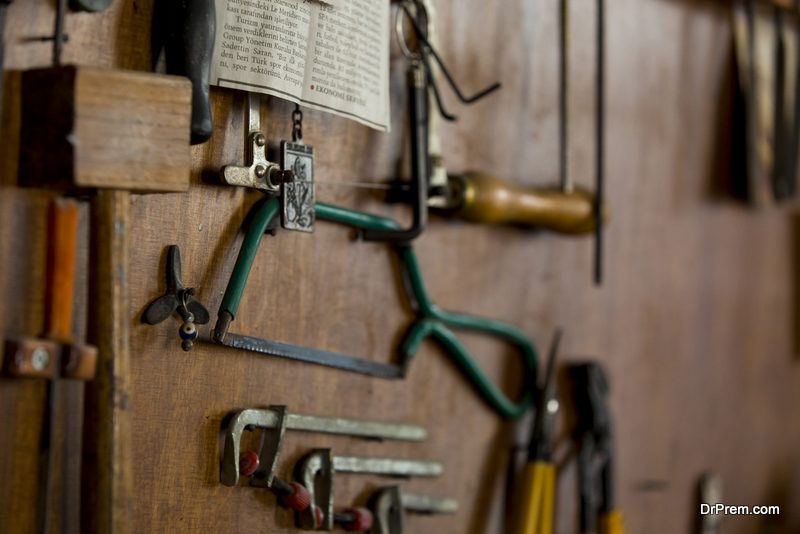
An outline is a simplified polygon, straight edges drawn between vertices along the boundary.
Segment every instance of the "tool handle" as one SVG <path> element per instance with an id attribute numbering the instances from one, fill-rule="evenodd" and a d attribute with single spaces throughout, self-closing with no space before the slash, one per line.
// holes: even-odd
<path id="1" fill-rule="evenodd" d="M 48 243 L 46 281 L 45 338 L 69 344 L 72 338 L 72 313 L 76 255 L 78 218 L 78 204 L 74 199 L 58 198 L 51 202 L 48 212 L 48 228 L 49 236 Z"/>
<path id="2" fill-rule="evenodd" d="M 512 534 L 552 534 L 553 514 L 555 483 L 555 466 L 550 463 L 538 461 L 526 464 L 519 487 L 519 495 L 518 506 L 519 512 L 513 525 Z"/>
<path id="3" fill-rule="evenodd" d="M 620 510 L 613 510 L 613 511 L 601 514 L 599 518 L 598 527 L 598 534 L 625 534 L 622 518 L 622 514 Z"/>
<path id="4" fill-rule="evenodd" d="M 169 7 L 162 12 L 168 19 L 161 22 L 170 26 L 165 46 L 167 73 L 188 77 L 192 84 L 191 144 L 201 144 L 211 138 L 213 131 L 213 124 L 210 105 L 209 88 L 210 68 L 216 32 L 215 0 L 169 0 Z"/>
<path id="5" fill-rule="evenodd" d="M 588 192 L 577 189 L 570 193 L 564 193 L 558 190 L 536 189 L 513 184 L 487 174 L 479 173 L 466 173 L 461 175 L 449 177 L 455 196 L 462 199 L 461 204 L 455 208 L 455 214 L 468 221 L 491 224 L 510 224 L 541 228 L 561 233 L 572 234 L 589 234 L 595 229 L 593 196 Z"/>

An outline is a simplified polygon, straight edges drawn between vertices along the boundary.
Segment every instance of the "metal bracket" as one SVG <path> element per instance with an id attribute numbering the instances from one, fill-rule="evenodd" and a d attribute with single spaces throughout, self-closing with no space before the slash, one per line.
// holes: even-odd
<path id="1" fill-rule="evenodd" d="M 225 440 L 221 466 L 220 480 L 223 485 L 234 486 L 238 484 L 239 476 L 239 456 L 241 452 L 241 438 L 245 430 L 261 429 L 265 432 L 261 443 L 259 468 L 255 472 L 251 484 L 255 486 L 271 487 L 282 440 L 286 430 L 290 430 L 352 436 L 370 439 L 386 439 L 410 441 L 423 441 L 428 435 L 424 428 L 416 425 L 396 424 L 343 418 L 301 415 L 288 413 L 286 406 L 271 406 L 266 409 L 246 409 L 233 413 L 225 433 Z"/>
<path id="2" fill-rule="evenodd" d="M 222 180 L 228 185 L 248 187 L 275 194 L 279 192 L 281 183 L 290 182 L 293 178 L 291 171 L 283 171 L 278 163 L 270 162 L 267 157 L 267 140 L 261 130 L 260 121 L 260 95 L 255 93 L 248 93 L 248 122 L 249 126 L 246 144 L 248 151 L 248 158 L 249 164 L 245 166 L 227 165 L 222 168 Z"/>
<path id="3" fill-rule="evenodd" d="M 12 377 L 23 378 L 39 378 L 50 379 L 63 378 L 83 380 L 92 380 L 96 374 L 97 348 L 91 345 L 62 344 L 55 341 L 38 338 L 5 339 L 4 347 L 0 345 L 0 360 L 5 374 Z"/>
<path id="4" fill-rule="evenodd" d="M 316 449 L 301 461 L 298 467 L 298 477 L 308 491 L 311 498 L 310 505 L 306 510 L 297 512 L 297 521 L 299 528 L 307 530 L 332 530 L 334 521 L 333 485 L 334 470 L 334 459 L 331 449 Z M 322 521 L 318 522 L 316 510 L 318 507 L 322 512 Z"/>
<path id="5" fill-rule="evenodd" d="M 342 457 L 334 456 L 330 448 L 316 449 L 298 464 L 297 475 L 300 482 L 309 491 L 311 504 L 307 509 L 297 513 L 299 528 L 310 530 L 332 530 L 334 522 L 333 485 L 334 473 L 368 474 L 399 477 L 423 476 L 428 477 L 441 476 L 443 469 L 439 462 L 387 458 Z M 316 508 L 322 510 L 322 522 L 318 521 Z"/>
<path id="6" fill-rule="evenodd" d="M 372 496 L 370 500 L 370 507 L 373 511 L 374 521 L 370 534 L 402 534 L 404 529 L 403 518 L 405 510 L 409 511 L 428 514 L 437 513 L 456 513 L 458 508 L 458 502 L 454 499 L 415 494 L 403 493 L 398 486 L 384 487 Z"/>

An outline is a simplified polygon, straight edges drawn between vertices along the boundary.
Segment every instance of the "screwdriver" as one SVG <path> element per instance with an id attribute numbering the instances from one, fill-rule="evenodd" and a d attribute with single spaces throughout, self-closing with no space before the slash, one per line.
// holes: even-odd
<path id="1" fill-rule="evenodd" d="M 524 470 L 521 488 L 520 513 L 514 526 L 514 534 L 553 534 L 553 515 L 555 491 L 555 467 L 552 461 L 552 451 L 553 425 L 558 408 L 558 403 L 555 392 L 554 376 L 555 362 L 562 333 L 559 328 L 555 333 L 549 353 L 544 383 L 539 392 L 539 399 L 537 404 L 529 446 L 527 463 Z"/>
<path id="2" fill-rule="evenodd" d="M 484 173 L 472 172 L 448 176 L 453 202 L 449 205 L 448 213 L 472 222 L 488 224 L 509 224 L 527 227 L 534 227 L 567 234 L 590 234 L 595 228 L 594 202 L 592 193 L 576 187 L 569 194 L 555 189 L 542 189 L 513 184 L 505 180 Z"/>

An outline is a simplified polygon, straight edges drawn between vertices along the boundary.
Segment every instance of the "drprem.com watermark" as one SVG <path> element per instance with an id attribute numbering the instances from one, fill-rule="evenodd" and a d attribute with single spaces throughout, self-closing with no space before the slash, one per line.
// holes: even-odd
<path id="1" fill-rule="evenodd" d="M 711 504 L 702 503 L 700 506 L 700 515 L 780 515 L 780 507 L 775 505 L 771 506 L 729 506 L 721 503 Z"/>

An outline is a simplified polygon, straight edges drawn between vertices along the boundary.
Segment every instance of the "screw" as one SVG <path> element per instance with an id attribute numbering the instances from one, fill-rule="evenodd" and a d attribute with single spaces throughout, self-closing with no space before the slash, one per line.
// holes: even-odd
<path id="1" fill-rule="evenodd" d="M 270 182 L 275 185 L 290 183 L 294 181 L 294 172 L 287 170 L 280 170 L 276 168 L 270 174 Z"/>
<path id="2" fill-rule="evenodd" d="M 266 140 L 264 134 L 262 133 L 257 133 L 254 138 L 255 143 L 258 147 L 262 147 L 266 144 Z"/>
<path id="3" fill-rule="evenodd" d="M 33 352 L 31 356 L 31 363 L 33 367 L 36 371 L 40 371 L 44 369 L 49 363 L 50 358 L 47 350 L 42 347 L 37 347 Z"/>
<path id="4" fill-rule="evenodd" d="M 255 170 L 255 174 L 258 178 L 262 178 L 266 175 L 267 171 L 267 169 L 264 165 L 260 164 L 256 166 Z"/>

